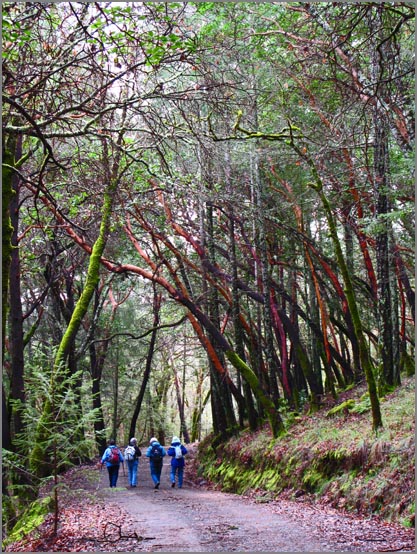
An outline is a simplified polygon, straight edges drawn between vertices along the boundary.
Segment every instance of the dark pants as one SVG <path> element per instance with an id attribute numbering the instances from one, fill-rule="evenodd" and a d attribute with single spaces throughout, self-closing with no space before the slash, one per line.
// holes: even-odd
<path id="1" fill-rule="evenodd" d="M 110 466 L 107 466 L 108 473 L 109 475 L 110 487 L 116 487 L 119 471 L 119 465 L 114 465 Z"/>
<path id="2" fill-rule="evenodd" d="M 162 460 L 158 461 L 154 461 L 150 460 L 150 469 L 151 477 L 155 485 L 159 483 L 160 481 L 161 473 L 163 464 Z"/>

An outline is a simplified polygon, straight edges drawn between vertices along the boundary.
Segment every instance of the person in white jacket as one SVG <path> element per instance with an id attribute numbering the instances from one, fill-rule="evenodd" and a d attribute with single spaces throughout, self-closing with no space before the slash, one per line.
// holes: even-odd
<path id="1" fill-rule="evenodd" d="M 178 481 L 178 488 L 182 488 L 183 482 L 183 477 L 185 462 L 184 457 L 187 453 L 187 448 L 183 445 L 178 437 L 174 436 L 172 440 L 170 448 L 168 450 L 168 455 L 172 457 L 171 464 L 170 476 L 171 482 L 171 487 L 175 487 L 176 481 L 176 474 Z"/>

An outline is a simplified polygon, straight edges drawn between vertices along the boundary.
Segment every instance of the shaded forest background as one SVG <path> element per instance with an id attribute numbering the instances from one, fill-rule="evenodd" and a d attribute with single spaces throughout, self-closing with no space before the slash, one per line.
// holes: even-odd
<path id="1" fill-rule="evenodd" d="M 133 435 L 141 442 L 156 434 L 163 443 L 179 430 L 185 442 L 200 440 L 212 431 L 219 443 L 245 427 L 255 431 L 267 421 L 274 437 L 284 434 L 292 413 L 319 409 L 325 397 L 366 381 L 372 429 L 383 427 L 379 398 L 401 385 L 401 375 L 414 372 L 414 5 L 406 2 L 376 3 L 68 3 L 52 4 L 3 2 L 3 10 L 3 322 L 3 493 L 12 498 L 35 497 L 42 479 L 102 451 L 110 434 L 123 444 Z"/>

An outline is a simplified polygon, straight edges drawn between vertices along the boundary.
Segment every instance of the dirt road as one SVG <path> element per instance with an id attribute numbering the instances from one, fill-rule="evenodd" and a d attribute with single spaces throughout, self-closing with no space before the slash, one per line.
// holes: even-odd
<path id="1" fill-rule="evenodd" d="M 396 546 L 395 551 L 414 551 L 412 530 L 404 530 L 403 537 L 398 527 L 357 518 L 295 502 L 271 502 L 266 504 L 258 503 L 253 499 L 194 486 L 185 480 L 183 489 L 171 488 L 169 480 L 169 460 L 165 458 L 160 489 L 155 491 L 150 476 L 148 459 L 142 456 L 139 467 L 137 488 L 127 488 L 127 477 L 120 473 L 117 489 L 109 489 L 106 472 L 102 473 L 100 489 L 107 499 L 116 501 L 129 515 L 130 532 L 136 533 L 141 539 L 133 551 L 178 552 L 245 552 L 249 551 L 276 552 L 355 552 L 391 551 L 392 545 Z"/>

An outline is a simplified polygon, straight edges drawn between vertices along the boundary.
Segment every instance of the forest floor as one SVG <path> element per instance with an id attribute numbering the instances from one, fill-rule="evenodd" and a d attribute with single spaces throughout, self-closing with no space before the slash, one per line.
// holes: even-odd
<path id="1" fill-rule="evenodd" d="M 191 463 L 186 470 L 183 489 L 171 488 L 169 480 L 169 460 L 165 460 L 160 489 L 155 491 L 150 477 L 148 459 L 143 456 L 140 461 L 137 488 L 131 490 L 127 485 L 127 478 L 121 469 L 117 488 L 109 489 L 107 471 L 91 465 L 74 468 L 64 475 L 66 490 L 61 493 L 60 517 L 57 535 L 53 536 L 53 515 L 49 516 L 38 529 L 23 540 L 9 545 L 5 551 L 42 552 L 243 552 L 249 551 L 278 552 L 412 552 L 415 545 L 414 530 L 376 518 L 359 517 L 342 511 L 311 504 L 302 499 L 295 501 L 288 500 L 259 503 L 253 498 L 212 490 L 207 485 L 197 486 Z M 189 455 L 193 456 L 193 446 Z"/>

